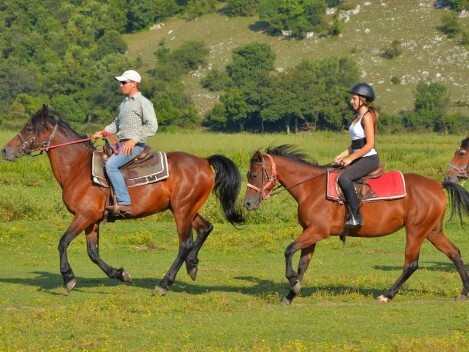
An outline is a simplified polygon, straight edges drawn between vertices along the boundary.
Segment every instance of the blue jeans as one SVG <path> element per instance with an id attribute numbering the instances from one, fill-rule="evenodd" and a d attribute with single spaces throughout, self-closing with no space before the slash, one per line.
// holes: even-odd
<path id="1" fill-rule="evenodd" d="M 144 143 L 139 143 L 135 145 L 132 154 L 128 155 L 123 154 L 122 151 L 119 155 L 114 154 L 107 160 L 105 166 L 106 172 L 114 189 L 116 193 L 118 204 L 125 205 L 130 205 L 131 203 L 130 197 L 126 186 L 125 181 L 119 169 L 122 166 L 126 164 L 133 159 L 144 150 Z"/>

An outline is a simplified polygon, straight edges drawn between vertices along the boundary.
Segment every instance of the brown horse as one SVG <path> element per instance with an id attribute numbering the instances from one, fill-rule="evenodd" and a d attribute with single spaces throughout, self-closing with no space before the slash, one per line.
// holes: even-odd
<path id="1" fill-rule="evenodd" d="M 131 284 L 131 278 L 123 268 L 117 269 L 105 263 L 99 256 L 99 226 L 103 219 L 104 211 L 110 189 L 93 184 L 91 175 L 93 146 L 90 142 L 71 144 L 84 137 L 75 132 L 56 112 L 51 111 L 44 105 L 13 139 L 2 148 L 2 155 L 4 159 L 11 161 L 33 152 L 46 151 L 55 177 L 61 187 L 64 204 L 73 215 L 73 220 L 59 241 L 60 269 L 66 289 L 71 292 L 76 283 L 76 278 L 67 258 L 67 249 L 72 240 L 84 230 L 87 241 L 87 249 L 90 259 L 104 271 L 108 276 Z M 181 266 L 185 261 L 187 272 L 194 281 L 197 273 L 198 253 L 213 228 L 212 224 L 201 216 L 198 212 L 213 190 L 221 204 L 225 218 L 233 224 L 243 223 L 242 213 L 235 203 L 241 187 L 241 177 L 238 169 L 230 159 L 220 155 L 213 155 L 206 159 L 182 152 L 167 153 L 170 175 L 168 179 L 156 183 L 130 188 L 130 194 L 133 201 L 134 218 L 143 217 L 169 209 L 174 214 L 179 240 L 179 250 L 174 262 L 156 289 L 159 294 L 165 294 L 174 281 Z M 197 231 L 197 238 L 193 240 L 192 227 Z"/>
<path id="2" fill-rule="evenodd" d="M 307 269 L 315 249 L 316 243 L 331 236 L 344 236 L 345 206 L 326 199 L 326 177 L 327 167 L 308 162 L 308 157 L 291 144 L 268 148 L 264 153 L 256 151 L 252 157 L 247 175 L 248 185 L 244 205 L 249 210 L 257 210 L 262 199 L 267 199 L 278 182 L 297 200 L 299 222 L 303 229 L 302 234 L 285 249 L 286 275 L 291 289 L 282 302 L 289 304 L 300 291 L 302 279 Z M 462 211 L 469 215 L 469 193 L 457 184 L 449 182 L 442 183 L 416 174 L 404 174 L 407 196 L 397 200 L 362 203 L 361 210 L 365 225 L 348 231 L 348 235 L 356 237 L 376 237 L 388 235 L 405 226 L 407 240 L 403 272 L 397 280 L 388 290 L 378 297 L 378 301 L 387 302 L 393 298 L 404 283 L 417 269 L 420 249 L 423 242 L 426 238 L 455 264 L 463 283 L 463 288 L 458 300 L 468 300 L 469 276 L 461 258 L 460 250 L 450 242 L 443 232 L 443 222 L 447 201 L 443 188 L 449 192 L 453 211 L 457 208 L 460 218 Z M 297 273 L 293 270 L 292 257 L 300 249 L 301 254 Z"/>
<path id="3" fill-rule="evenodd" d="M 460 146 L 455 152 L 453 158 L 449 164 L 447 169 L 445 173 L 444 180 L 451 182 L 458 182 L 462 180 L 466 180 L 468 178 L 469 160 L 469 135 L 464 139 L 462 140 Z"/>

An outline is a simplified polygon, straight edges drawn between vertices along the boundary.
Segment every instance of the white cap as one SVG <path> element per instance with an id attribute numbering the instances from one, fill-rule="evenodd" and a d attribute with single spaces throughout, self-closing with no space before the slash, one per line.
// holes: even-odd
<path id="1" fill-rule="evenodd" d="M 138 82 L 138 84 L 141 80 L 141 77 L 139 73 L 133 70 L 129 70 L 127 71 L 126 71 L 120 76 L 115 77 L 116 80 L 121 81 L 129 81 Z"/>

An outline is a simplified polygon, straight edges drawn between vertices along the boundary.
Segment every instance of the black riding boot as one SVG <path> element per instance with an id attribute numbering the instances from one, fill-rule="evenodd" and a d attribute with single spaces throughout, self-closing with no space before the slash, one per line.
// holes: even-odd
<path id="1" fill-rule="evenodd" d="M 342 191 L 346 199 L 348 205 L 351 211 L 347 214 L 347 218 L 344 226 L 352 227 L 363 226 L 364 224 L 359 208 L 359 203 L 353 184 L 350 185 L 352 186 L 344 187 L 341 184 Z"/>

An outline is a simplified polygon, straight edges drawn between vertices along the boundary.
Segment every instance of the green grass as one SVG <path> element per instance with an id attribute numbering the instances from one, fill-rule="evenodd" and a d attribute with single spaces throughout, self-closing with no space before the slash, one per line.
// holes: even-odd
<path id="1" fill-rule="evenodd" d="M 162 40 L 170 48 L 174 49 L 187 40 L 203 41 L 210 50 L 208 62 L 209 67 L 223 70 L 230 62 L 233 49 L 245 44 L 256 41 L 269 44 L 277 55 L 276 67 L 287 68 L 295 66 L 300 60 L 327 57 L 351 57 L 357 62 L 363 79 L 374 84 L 378 96 L 376 103 L 385 113 L 398 114 L 402 109 L 409 110 L 413 109 L 415 87 L 419 80 L 442 83 L 447 87 L 453 102 L 465 102 L 469 101 L 467 48 L 456 44 L 455 38 L 450 39 L 438 30 L 444 11 L 435 9 L 430 1 L 423 2 L 390 0 L 385 2 L 371 1 L 354 1 L 360 8 L 360 13 L 350 16 L 350 21 L 342 23 L 342 34 L 339 38 L 322 39 L 317 36 L 304 40 L 295 40 L 271 36 L 265 33 L 265 24 L 259 22 L 258 17 L 239 17 L 231 18 L 216 14 L 206 15 L 192 21 L 174 18 L 165 22 L 163 29 L 143 32 L 125 36 L 128 46 L 128 55 L 133 58 L 140 56 L 146 66 L 154 63 L 154 51 Z M 185 83 L 201 114 L 205 113 L 217 99 L 216 95 L 200 88 L 199 79 L 208 72 L 206 67 L 186 78 Z M 402 43 L 403 55 L 391 60 L 378 56 L 379 51 L 389 46 L 393 40 L 398 40 Z M 459 19 L 463 30 L 469 30 L 469 17 Z M 450 110 L 469 114 L 468 107 L 457 108 L 453 105 Z M 398 85 L 391 84 L 391 77 L 398 77 L 403 82 Z"/>
<path id="2" fill-rule="evenodd" d="M 125 268 L 132 276 L 135 285 L 128 286 L 108 278 L 87 256 L 85 238 L 81 235 L 68 247 L 69 259 L 78 280 L 76 288 L 67 295 L 59 270 L 58 241 L 72 219 L 62 204 L 60 189 L 52 175 L 47 157 L 43 155 L 35 158 L 24 157 L 15 163 L 0 161 L 0 335 L 0 351 L 295 351 L 465 351 L 469 340 L 469 322 L 466 303 L 454 302 L 461 290 L 461 281 L 452 263 L 427 242 L 422 247 L 419 269 L 390 304 L 379 304 L 374 299 L 388 289 L 401 273 L 406 240 L 403 232 L 377 239 L 348 238 L 344 246 L 336 237 L 320 242 L 304 280 L 300 296 L 288 307 L 278 304 L 289 289 L 284 275 L 284 249 L 302 231 L 296 221 L 296 203 L 285 191 L 264 202 L 260 211 L 248 213 L 248 222 L 238 230 L 224 221 L 217 201 L 212 196 L 200 213 L 214 223 L 214 230 L 201 251 L 198 278 L 193 283 L 182 268 L 167 297 L 152 296 L 153 289 L 163 277 L 176 256 L 178 242 L 174 223 L 169 212 L 138 220 L 104 224 L 101 228 L 100 255 L 110 265 Z M 327 163 L 349 143 L 347 134 L 326 132 L 291 135 L 208 134 L 188 133 L 159 133 L 149 143 L 157 150 L 182 150 L 201 156 L 221 153 L 235 160 L 244 176 L 253 150 L 274 144 L 289 143 L 298 145 L 321 163 Z M 388 169 L 398 168 L 440 179 L 463 135 L 377 135 L 380 154 Z M 469 243 L 467 229 L 454 220 L 446 226 L 446 232 L 468 263 Z M 14 137 L 16 132 L 0 131 L 0 146 Z"/>
<path id="3" fill-rule="evenodd" d="M 344 247 L 336 237 L 319 244 L 304 281 L 302 293 L 289 308 L 279 304 L 280 298 L 287 292 L 288 286 L 283 276 L 284 270 L 283 250 L 298 233 L 298 226 L 281 224 L 247 225 L 239 232 L 229 225 L 218 224 L 200 254 L 201 261 L 198 279 L 194 282 L 181 270 L 167 297 L 152 296 L 153 288 L 163 276 L 176 254 L 177 241 L 172 223 L 152 221 L 134 221 L 105 225 L 102 230 L 101 257 L 114 266 L 124 266 L 133 277 L 134 286 L 127 286 L 107 278 L 87 257 L 83 236 L 76 239 L 69 248 L 69 258 L 78 279 L 77 288 L 68 295 L 61 284 L 56 246 L 62 224 L 45 221 L 28 221 L 0 225 L 0 293 L 2 297 L 0 340 L 3 350 L 24 351 L 28 350 L 157 351 L 359 351 L 464 351 L 469 339 L 469 321 L 466 312 L 466 304 L 453 301 L 461 289 L 460 279 L 449 260 L 426 243 L 423 247 L 419 269 L 390 304 L 379 304 L 374 299 L 393 283 L 401 271 L 404 251 L 403 233 L 374 240 L 348 239 Z M 451 226 L 451 237 L 464 253 L 469 252 L 469 238 L 466 232 L 457 226 Z M 134 242 L 144 232 L 157 246 L 146 247 Z"/>

